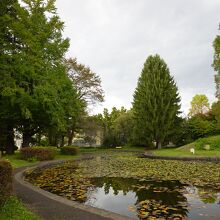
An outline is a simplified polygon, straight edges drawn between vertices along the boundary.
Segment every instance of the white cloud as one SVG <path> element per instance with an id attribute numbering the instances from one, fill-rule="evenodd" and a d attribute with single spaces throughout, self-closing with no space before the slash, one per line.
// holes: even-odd
<path id="1" fill-rule="evenodd" d="M 102 84 L 105 91 L 106 101 L 102 107 L 96 108 L 95 113 L 104 107 L 123 106 L 129 108 L 131 105 L 133 93 L 144 62 L 149 54 L 159 53 L 168 65 L 171 73 L 174 77 L 179 88 L 182 99 L 182 110 L 187 113 L 192 97 L 197 93 L 202 93 L 207 95 L 212 102 L 214 99 L 215 88 L 214 79 L 214 72 L 211 66 L 212 62 L 213 54 L 212 42 L 218 33 L 218 25 L 220 22 L 220 13 L 219 15 L 220 4 L 220 0 L 187 0 L 183 1 L 171 0 L 136 0 L 79 0 L 57 0 L 57 4 L 58 12 L 61 18 L 65 23 L 65 35 L 71 39 L 71 46 L 68 55 L 78 58 L 79 62 L 89 65 L 102 79 Z"/>

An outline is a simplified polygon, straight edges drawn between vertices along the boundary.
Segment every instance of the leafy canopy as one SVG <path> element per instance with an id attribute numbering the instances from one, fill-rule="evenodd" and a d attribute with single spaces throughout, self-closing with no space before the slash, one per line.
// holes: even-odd
<path id="1" fill-rule="evenodd" d="M 195 95 L 192 99 L 191 103 L 191 107 L 189 111 L 189 116 L 200 115 L 198 114 L 202 115 L 208 112 L 210 108 L 209 102 L 207 96 L 203 94 L 199 94 Z"/>

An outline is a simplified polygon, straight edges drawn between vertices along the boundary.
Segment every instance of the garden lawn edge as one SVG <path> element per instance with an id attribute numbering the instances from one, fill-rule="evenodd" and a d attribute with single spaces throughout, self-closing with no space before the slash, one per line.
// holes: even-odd
<path id="1" fill-rule="evenodd" d="M 31 211 L 35 213 L 41 217 L 46 220 L 90 220 L 105 220 L 109 219 L 120 220 L 127 220 L 131 218 L 101 209 L 86 205 L 75 202 L 41 189 L 24 180 L 24 172 L 31 168 L 31 169 L 47 167 L 48 166 L 58 164 L 65 162 L 66 161 L 60 161 L 43 162 L 36 166 L 27 168 L 27 167 L 17 169 L 14 176 L 14 187 L 16 195 L 31 209 Z"/>

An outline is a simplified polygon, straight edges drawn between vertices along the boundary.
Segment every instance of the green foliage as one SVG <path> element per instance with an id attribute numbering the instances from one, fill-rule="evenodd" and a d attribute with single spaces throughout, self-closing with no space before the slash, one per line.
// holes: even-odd
<path id="1" fill-rule="evenodd" d="M 219 100 L 220 98 L 220 35 L 217 35 L 213 43 L 214 51 L 214 55 L 213 66 L 215 71 L 217 72 L 215 76 L 216 90 L 216 96 Z"/>
<path id="2" fill-rule="evenodd" d="M 65 146 L 60 148 L 60 153 L 64 155 L 77 155 L 79 152 L 79 148 L 72 146 Z"/>
<path id="3" fill-rule="evenodd" d="M 218 125 L 215 119 L 212 114 L 201 115 L 200 113 L 200 115 L 196 115 L 188 119 L 188 124 L 190 131 L 189 130 L 192 139 L 195 140 L 199 138 L 205 137 L 207 136 L 214 135 L 219 133 L 219 130 Z"/>
<path id="4" fill-rule="evenodd" d="M 191 107 L 189 111 L 189 115 L 192 116 L 199 115 L 203 115 L 208 112 L 210 107 L 209 106 L 209 102 L 207 96 L 203 94 L 198 94 L 194 96 L 191 102 Z"/>
<path id="5" fill-rule="evenodd" d="M 220 136 L 211 136 L 213 137 L 201 138 L 200 138 L 194 142 L 196 147 L 196 149 L 203 150 L 220 150 Z"/>
<path id="6" fill-rule="evenodd" d="M 138 81 L 137 87 L 134 93 L 133 107 L 135 127 L 133 128 L 135 129 L 134 136 L 137 143 L 143 145 L 147 145 L 153 141 L 156 141 L 158 148 L 172 130 L 174 125 L 174 121 L 179 112 L 180 106 L 180 99 L 177 87 L 174 81 L 173 77 L 170 76 L 169 70 L 165 62 L 161 59 L 159 55 L 149 56 L 144 64 L 144 66 L 140 77 Z"/>
<path id="7" fill-rule="evenodd" d="M 97 102 L 103 102 L 104 100 L 104 96 L 103 94 L 104 92 L 101 86 L 101 80 L 99 76 L 96 73 L 92 72 L 90 68 L 78 63 L 76 58 L 71 58 L 65 61 L 65 63 L 69 77 L 76 87 L 78 93 L 79 99 L 83 101 L 86 104 L 91 104 Z"/>
<path id="8" fill-rule="evenodd" d="M 79 109 L 78 98 L 76 90 L 67 75 L 64 63 L 64 56 L 69 46 L 69 40 L 62 37 L 62 33 L 64 25 L 57 14 L 54 0 L 49 0 L 45 1 L 39 0 L 37 1 L 21 1 L 21 3 L 16 1 L 10 1 L 12 6 L 8 7 L 8 2 L 4 1 L 0 16 L 3 21 L 2 31 L 0 37 L 2 55 L 1 57 L 0 98 L 0 107 L 2 110 L 0 114 L 0 122 L 6 125 L 3 132 L 7 137 L 10 132 L 10 138 L 6 137 L 5 140 L 10 142 L 5 145 L 13 149 L 13 129 L 16 128 L 23 133 L 23 147 L 29 146 L 33 135 L 39 132 L 46 134 L 53 130 L 53 136 L 66 132 L 70 118 L 75 118 Z"/>
<path id="9" fill-rule="evenodd" d="M 191 131 L 188 121 L 186 118 L 178 117 L 176 117 L 174 123 L 173 129 L 172 130 L 165 140 L 166 140 L 168 144 L 168 142 L 171 141 L 176 147 L 184 145 L 188 143 L 192 142 Z"/>
<path id="10" fill-rule="evenodd" d="M 216 127 L 218 130 L 219 132 L 220 128 L 220 101 L 216 101 L 218 102 L 215 102 L 212 104 L 211 113 L 214 117 L 216 121 Z"/>
<path id="11" fill-rule="evenodd" d="M 6 202 L 0 211 L 0 219 L 3 220 L 40 220 L 40 218 L 31 213 L 22 203 L 22 202 L 17 199 L 16 197 L 12 196 L 6 201 Z"/>
<path id="12" fill-rule="evenodd" d="M 103 130 L 102 122 L 98 116 L 96 115 L 92 115 L 94 116 L 85 116 L 81 122 L 81 127 L 83 131 L 84 135 L 84 141 L 91 146 L 96 146 L 96 144 L 101 144 L 102 140 Z"/>
<path id="13" fill-rule="evenodd" d="M 132 110 L 127 110 L 129 111 L 123 112 L 115 119 L 113 126 L 113 129 L 117 145 L 118 146 L 123 146 L 132 142 L 132 135 L 134 123 L 133 118 L 133 114 Z"/>
<path id="14" fill-rule="evenodd" d="M 0 160 L 0 208 L 1 208 L 10 196 L 12 193 L 12 167 L 10 163 L 10 162 L 4 160 Z"/>
<path id="15" fill-rule="evenodd" d="M 35 160 L 41 160 L 39 161 L 48 160 L 53 160 L 55 157 L 55 151 L 51 149 L 45 148 L 40 148 L 31 147 L 27 148 L 24 148 L 20 150 L 21 154 L 21 159 L 26 160 L 30 162 L 34 161 Z"/>
<path id="16" fill-rule="evenodd" d="M 100 103 L 104 101 L 104 96 L 103 94 L 104 92 L 101 85 L 101 78 L 88 67 L 82 64 L 78 63 L 76 58 L 70 58 L 66 60 L 65 61 L 65 65 L 67 70 L 68 76 L 72 83 L 76 88 L 77 93 L 78 97 L 78 101 L 81 108 L 81 110 L 77 118 L 71 118 L 70 122 L 69 120 L 68 133 L 68 145 L 71 145 L 73 140 L 74 132 L 85 127 L 82 122 L 83 121 L 85 122 L 84 118 L 86 117 L 89 121 L 93 117 L 88 117 L 86 113 L 86 109 L 87 109 L 89 105 L 93 105 L 97 103 Z M 91 137 L 88 136 L 89 143 L 93 144 L 94 142 L 94 136 L 96 136 L 95 131 L 94 132 L 91 136 Z M 85 128 L 86 132 L 88 133 L 89 129 Z M 93 125 L 95 124 L 97 123 L 93 123 Z M 95 122 L 95 120 L 92 121 Z"/>
<path id="17" fill-rule="evenodd" d="M 25 166 L 30 166 L 36 164 L 36 161 L 30 162 L 23 160 L 20 158 L 20 152 L 16 151 L 14 154 L 10 155 L 5 155 L 4 154 L 3 159 L 9 160 L 7 161 L 11 161 L 10 162 L 14 169 L 15 168 Z"/>
<path id="18" fill-rule="evenodd" d="M 106 109 L 104 109 L 103 114 L 99 114 L 97 117 L 103 129 L 103 145 L 109 147 L 114 147 L 116 146 L 128 144 L 129 141 L 131 136 L 133 125 L 132 111 L 130 110 L 131 111 L 126 110 L 123 106 L 120 110 L 115 107 L 113 107 L 111 112 L 110 112 Z"/>

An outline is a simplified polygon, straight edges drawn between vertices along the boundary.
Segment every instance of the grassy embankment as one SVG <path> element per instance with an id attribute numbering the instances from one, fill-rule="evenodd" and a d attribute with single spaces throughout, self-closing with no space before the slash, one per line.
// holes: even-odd
<path id="1" fill-rule="evenodd" d="M 196 157 L 220 157 L 220 135 L 216 135 L 218 136 L 213 136 L 196 140 L 196 141 L 178 148 L 167 148 L 159 150 L 155 150 L 152 152 L 156 155 L 161 156 L 189 157 L 195 156 Z M 190 151 L 191 147 L 195 149 L 195 154 L 193 155 Z"/>

